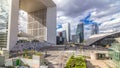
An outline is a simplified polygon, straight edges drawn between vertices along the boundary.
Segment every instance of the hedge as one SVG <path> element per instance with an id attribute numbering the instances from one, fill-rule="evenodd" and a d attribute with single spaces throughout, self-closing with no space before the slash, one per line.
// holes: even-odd
<path id="1" fill-rule="evenodd" d="M 80 56 L 75 57 L 73 56 L 72 55 L 66 64 L 66 68 L 86 68 L 86 65 L 84 57 Z"/>

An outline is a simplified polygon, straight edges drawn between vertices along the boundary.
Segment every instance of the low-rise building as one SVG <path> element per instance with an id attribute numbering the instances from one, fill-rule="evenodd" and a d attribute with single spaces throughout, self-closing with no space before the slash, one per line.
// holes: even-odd
<path id="1" fill-rule="evenodd" d="M 104 46 L 109 45 L 109 46 L 113 43 L 119 43 L 120 41 L 120 32 L 116 32 L 114 33 L 100 34 L 92 35 L 87 41 L 86 39 L 86 44 L 85 45 L 89 46 L 93 45 L 97 45 Z"/>
<path id="2" fill-rule="evenodd" d="M 116 68 L 120 68 L 120 43 L 113 43 L 110 49 L 109 50 L 109 55 L 112 59 L 112 60 L 114 63 L 116 67 Z"/>
<path id="3" fill-rule="evenodd" d="M 3 66 L 4 66 L 5 58 L 5 57 L 0 55 L 0 67 Z"/>

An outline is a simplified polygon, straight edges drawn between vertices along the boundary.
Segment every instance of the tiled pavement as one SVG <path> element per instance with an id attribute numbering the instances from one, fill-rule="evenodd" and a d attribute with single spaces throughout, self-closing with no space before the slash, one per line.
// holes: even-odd
<path id="1" fill-rule="evenodd" d="M 115 66 L 109 61 L 111 60 L 92 60 L 88 59 L 86 60 L 87 62 L 87 68 L 115 68 Z"/>
<path id="2" fill-rule="evenodd" d="M 64 68 L 67 60 L 68 60 L 69 56 L 73 55 L 72 54 L 71 52 L 67 52 L 63 51 L 65 52 L 61 51 L 50 51 L 52 52 L 48 52 L 52 55 L 46 58 L 49 62 L 49 66 L 48 64 L 49 68 Z"/>

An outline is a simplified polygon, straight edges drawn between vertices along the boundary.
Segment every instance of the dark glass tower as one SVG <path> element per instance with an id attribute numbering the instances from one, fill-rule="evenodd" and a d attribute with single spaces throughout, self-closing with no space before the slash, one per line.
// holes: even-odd
<path id="1" fill-rule="evenodd" d="M 77 43 L 82 43 L 84 40 L 84 24 L 83 23 L 79 23 L 77 26 L 76 35 L 78 35 L 77 41 L 79 42 Z"/>
<path id="2" fill-rule="evenodd" d="M 97 24 L 95 23 L 91 25 L 91 35 L 98 34 L 99 33 L 99 29 Z"/>

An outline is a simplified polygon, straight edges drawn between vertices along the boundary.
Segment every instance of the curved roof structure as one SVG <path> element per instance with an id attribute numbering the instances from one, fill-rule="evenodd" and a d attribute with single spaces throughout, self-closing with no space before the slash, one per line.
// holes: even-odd
<path id="1" fill-rule="evenodd" d="M 98 41 L 106 37 L 116 34 L 120 33 L 120 32 L 117 32 L 113 33 L 101 34 L 92 35 L 86 42 L 85 45 L 89 46 Z"/>

